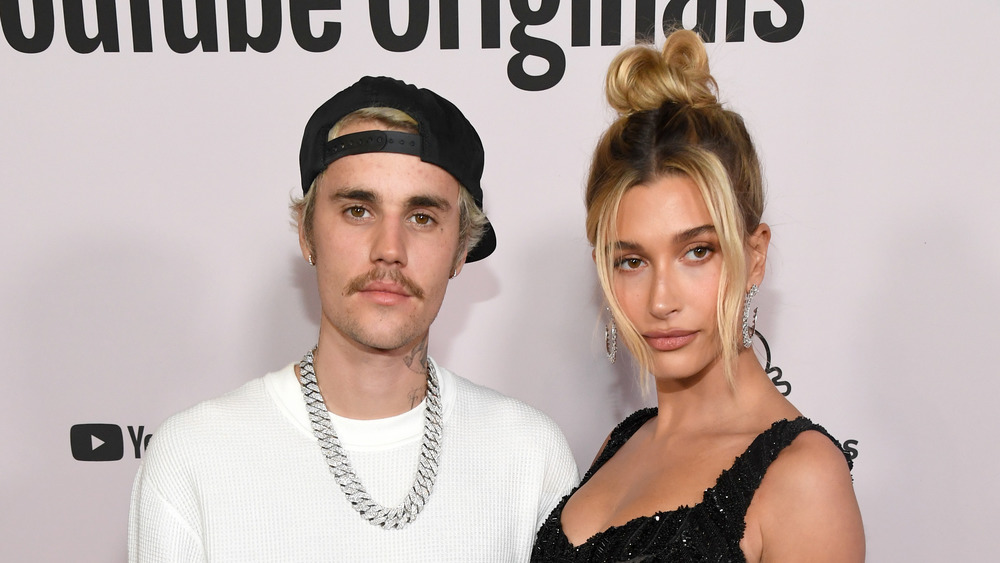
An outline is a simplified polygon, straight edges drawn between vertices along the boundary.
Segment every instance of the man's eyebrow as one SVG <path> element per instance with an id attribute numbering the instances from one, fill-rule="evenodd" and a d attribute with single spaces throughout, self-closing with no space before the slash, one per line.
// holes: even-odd
<path id="1" fill-rule="evenodd" d="M 376 193 L 370 190 L 359 188 L 354 188 L 346 187 L 337 190 L 331 194 L 332 199 L 345 200 L 349 200 L 375 204 L 380 202 L 380 199 Z"/>
<path id="2" fill-rule="evenodd" d="M 410 197 L 407 201 L 407 208 L 416 208 L 421 207 L 438 209 L 442 211 L 447 211 L 451 209 L 452 205 L 445 199 L 440 197 L 429 195 L 417 195 Z"/>
<path id="3" fill-rule="evenodd" d="M 707 224 L 689 229 L 676 234 L 674 238 L 675 243 L 680 244 L 706 234 L 715 234 L 715 229 L 714 225 Z"/>

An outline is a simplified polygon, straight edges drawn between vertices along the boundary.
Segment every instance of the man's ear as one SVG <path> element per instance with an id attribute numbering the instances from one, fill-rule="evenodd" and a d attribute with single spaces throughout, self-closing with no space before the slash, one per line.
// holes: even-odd
<path id="1" fill-rule="evenodd" d="M 456 260 L 453 266 L 452 272 L 449 278 L 450 279 L 457 277 L 462 270 L 464 266 L 467 257 L 468 251 L 467 247 Z"/>
<path id="2" fill-rule="evenodd" d="M 761 223 L 750 236 L 748 240 L 748 283 L 760 285 L 765 275 L 767 255 L 771 234 L 770 227 L 765 223 Z"/>
<path id="3" fill-rule="evenodd" d="M 311 264 L 315 264 L 316 257 L 307 239 L 306 230 L 304 222 L 304 211 L 300 211 L 298 214 L 298 233 L 301 253 L 304 259 Z"/>

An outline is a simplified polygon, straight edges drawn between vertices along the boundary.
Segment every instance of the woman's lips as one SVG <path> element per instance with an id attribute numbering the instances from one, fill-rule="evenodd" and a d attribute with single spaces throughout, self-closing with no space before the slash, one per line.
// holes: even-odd
<path id="1" fill-rule="evenodd" d="M 670 331 L 668 332 L 660 332 L 646 333 L 643 336 L 646 341 L 654 350 L 663 351 L 671 351 L 676 350 L 686 345 L 695 339 L 697 335 L 697 331 Z"/>

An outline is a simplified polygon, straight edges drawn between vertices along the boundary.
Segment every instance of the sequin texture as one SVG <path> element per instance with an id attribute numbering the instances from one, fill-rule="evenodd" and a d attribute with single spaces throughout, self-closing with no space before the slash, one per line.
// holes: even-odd
<path id="1" fill-rule="evenodd" d="M 803 417 L 792 420 L 780 420 L 756 437 L 744 453 L 736 458 L 732 466 L 721 473 L 714 486 L 706 490 L 700 503 L 634 519 L 620 526 L 615 526 L 596 534 L 583 544 L 574 548 L 561 529 L 561 513 L 572 492 L 555 507 L 538 532 L 531 560 L 537 563 L 580 563 L 617 562 L 639 563 L 682 562 L 746 562 L 739 545 L 745 529 L 745 513 L 771 461 L 803 431 L 816 430 L 829 437 L 839 448 L 840 444 L 820 426 Z M 645 422 L 656 415 L 657 409 L 651 408 L 635 412 L 614 429 L 604 450 L 583 478 L 581 486 L 589 480 Z"/>

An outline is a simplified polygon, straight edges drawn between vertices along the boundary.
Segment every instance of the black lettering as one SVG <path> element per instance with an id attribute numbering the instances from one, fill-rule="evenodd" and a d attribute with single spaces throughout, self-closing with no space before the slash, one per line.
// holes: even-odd
<path id="1" fill-rule="evenodd" d="M 853 460 L 857 458 L 860 452 L 853 446 L 858 446 L 858 441 L 853 439 L 844 441 L 842 449 L 849 459 Z"/>
<path id="2" fill-rule="evenodd" d="M 508 61 L 508 77 L 512 84 L 525 91 L 538 91 L 550 88 L 559 82 L 565 73 L 566 65 L 565 55 L 559 45 L 551 41 L 530 36 L 526 32 L 527 25 L 541 25 L 549 22 L 555 17 L 559 4 L 559 0 L 540 0 L 538 10 L 532 10 L 528 0 L 511 0 L 511 8 L 518 23 L 511 32 L 510 41 L 512 46 L 518 53 Z M 536 76 L 528 74 L 524 68 L 524 63 L 528 56 L 539 56 L 548 63 L 549 67 L 542 75 Z"/>
<path id="3" fill-rule="evenodd" d="M 621 0 L 602 0 L 601 23 L 601 46 L 621 45 L 621 29 Z"/>
<path id="4" fill-rule="evenodd" d="M 759 331 L 755 331 L 755 336 L 761 343 L 764 349 L 765 355 L 765 374 L 769 376 L 772 382 L 780 391 L 783 396 L 787 396 L 791 393 L 792 387 L 791 383 L 782 379 L 783 373 L 780 367 L 772 365 L 771 351 L 768 343 L 763 334 Z M 776 375 L 771 376 L 772 373 Z"/>
<path id="5" fill-rule="evenodd" d="M 18 0 L 0 0 L 0 26 L 8 43 L 16 50 L 23 53 L 40 53 L 50 46 L 54 36 L 54 11 L 52 0 L 33 0 L 34 35 L 30 38 L 26 37 L 24 33 Z"/>
<path id="6" fill-rule="evenodd" d="M 83 0 L 63 0 L 64 17 L 68 44 L 75 52 L 83 54 L 94 52 L 102 43 L 105 52 L 119 52 L 119 40 L 115 0 L 95 0 L 97 19 L 97 31 L 94 37 L 88 37 L 85 27 Z"/>
<path id="7" fill-rule="evenodd" d="M 441 0 L 439 7 L 439 16 L 441 28 L 440 33 L 440 49 L 459 49 L 459 25 L 458 0 Z"/>
<path id="8" fill-rule="evenodd" d="M 499 0 L 482 0 L 481 9 L 481 22 L 482 44 L 482 49 L 491 49 L 500 48 L 500 5 Z"/>
<path id="9" fill-rule="evenodd" d="M 277 46 L 280 38 L 281 28 L 281 7 L 280 0 L 260 0 L 262 16 L 260 34 L 256 36 L 251 35 L 248 28 L 246 0 L 228 0 L 227 7 L 230 50 L 234 52 L 245 52 L 248 46 L 258 52 L 272 52 Z"/>
<path id="10" fill-rule="evenodd" d="M 590 0 L 572 0 L 571 9 L 571 46 L 590 46 Z"/>
<path id="11" fill-rule="evenodd" d="M 407 52 L 416 49 L 423 41 L 427 32 L 429 21 L 429 0 L 409 0 L 408 18 L 405 32 L 401 35 L 396 35 L 391 26 L 389 6 L 390 0 L 370 0 L 369 9 L 372 28 L 375 38 L 379 45 L 388 51 L 395 52 Z"/>
<path id="12" fill-rule="evenodd" d="M 150 15 L 149 0 L 130 0 L 130 15 L 132 27 L 133 43 L 133 50 L 136 52 L 152 52 L 151 22 Z"/>
<path id="13" fill-rule="evenodd" d="M 746 0 L 728 0 L 726 11 L 726 34 L 725 41 L 730 42 L 743 42 L 745 38 L 745 28 Z"/>
<path id="14" fill-rule="evenodd" d="M 772 367 L 766 370 L 768 374 L 776 372 L 777 374 L 771 377 L 771 381 L 783 396 L 787 396 L 791 393 L 792 387 L 791 383 L 782 379 L 783 375 L 781 369 L 777 367 Z"/>
<path id="15" fill-rule="evenodd" d="M 144 426 L 138 426 L 138 430 L 132 426 L 128 426 L 128 428 L 134 450 L 136 460 L 141 458 L 141 451 L 140 447 L 143 443 L 142 438 L 144 430 Z M 148 436 L 147 441 L 148 443 Z"/>
<path id="16" fill-rule="evenodd" d="M 804 7 L 801 0 L 773 0 L 785 13 L 787 22 L 781 27 L 775 27 L 770 12 L 760 11 L 754 13 L 753 22 L 755 31 L 759 38 L 767 42 L 774 43 L 786 42 L 792 39 L 801 31 L 804 21 Z"/>
<path id="17" fill-rule="evenodd" d="M 341 10 L 341 0 L 289 0 L 289 15 L 293 36 L 300 47 L 309 52 L 315 53 L 329 51 L 337 45 L 341 36 L 341 24 L 337 22 L 323 22 L 322 30 L 319 36 L 313 36 L 310 21 L 310 12 L 324 10 Z"/>
<path id="18" fill-rule="evenodd" d="M 697 0 L 696 9 L 696 23 L 694 29 L 706 43 L 713 43 L 715 38 L 717 8 L 715 0 Z M 675 29 L 683 28 L 682 17 L 684 8 L 692 0 L 670 0 L 665 8 L 662 19 L 662 28 L 665 36 Z"/>
<path id="19" fill-rule="evenodd" d="M 214 0 L 195 0 L 196 18 L 196 33 L 191 37 L 187 36 L 184 29 L 183 9 L 182 0 L 163 0 L 164 31 L 168 46 L 176 53 L 189 53 L 194 51 L 200 44 L 204 52 L 218 52 L 217 22 L 215 4 Z"/>
<path id="20" fill-rule="evenodd" d="M 635 43 L 652 43 L 655 38 L 656 23 L 655 10 L 655 0 L 636 0 L 635 23 Z"/>

